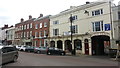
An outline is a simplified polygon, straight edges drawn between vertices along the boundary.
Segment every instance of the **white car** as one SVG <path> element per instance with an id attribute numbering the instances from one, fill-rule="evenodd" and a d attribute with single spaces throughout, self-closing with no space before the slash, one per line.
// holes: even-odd
<path id="1" fill-rule="evenodd" d="M 25 51 L 26 50 L 26 46 L 21 46 L 19 50 L 21 51 Z"/>
<path id="2" fill-rule="evenodd" d="M 18 50 L 22 47 L 20 45 L 16 45 L 16 47 Z"/>

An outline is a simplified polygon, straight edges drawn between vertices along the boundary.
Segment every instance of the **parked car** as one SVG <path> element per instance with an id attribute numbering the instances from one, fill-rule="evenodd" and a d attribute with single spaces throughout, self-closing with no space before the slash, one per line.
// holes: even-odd
<path id="1" fill-rule="evenodd" d="M 30 46 L 26 46 L 26 47 L 25 51 L 28 52 L 34 52 L 34 48 L 36 47 Z"/>
<path id="2" fill-rule="evenodd" d="M 23 45 L 25 46 L 21 46 L 19 49 L 19 51 L 25 51 L 27 46 Z"/>
<path id="3" fill-rule="evenodd" d="M 109 51 L 109 55 L 111 58 L 115 58 L 117 53 L 117 50 L 115 49 L 110 49 Z M 119 56 L 118 56 L 120 59 L 120 49 L 119 52 Z"/>
<path id="4" fill-rule="evenodd" d="M 0 56 L 2 63 L 0 64 L 2 64 L 13 61 L 14 62 L 16 62 L 18 58 L 19 54 L 18 55 L 18 51 L 15 46 L 0 46 L 0 52 L 1 50 L 0 55 Z"/>
<path id="5" fill-rule="evenodd" d="M 21 45 L 16 45 L 16 49 L 17 47 L 18 51 L 21 47 Z"/>
<path id="6" fill-rule="evenodd" d="M 65 55 L 66 54 L 65 51 L 64 51 L 61 49 L 53 47 L 48 47 L 47 50 L 47 55 Z"/>
<path id="7" fill-rule="evenodd" d="M 35 53 L 42 54 L 46 54 L 47 52 L 47 47 L 36 47 L 34 50 Z"/>

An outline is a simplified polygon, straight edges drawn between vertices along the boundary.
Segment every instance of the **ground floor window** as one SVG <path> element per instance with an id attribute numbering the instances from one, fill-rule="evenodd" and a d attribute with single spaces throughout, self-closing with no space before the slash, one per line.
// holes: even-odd
<path id="1" fill-rule="evenodd" d="M 81 40 L 77 39 L 75 40 L 74 41 L 74 45 L 75 45 L 77 50 L 82 50 L 82 44 Z"/>

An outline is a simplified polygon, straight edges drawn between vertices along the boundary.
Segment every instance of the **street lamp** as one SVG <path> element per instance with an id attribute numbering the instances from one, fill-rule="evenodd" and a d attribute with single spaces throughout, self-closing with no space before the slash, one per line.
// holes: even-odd
<path id="1" fill-rule="evenodd" d="M 70 25 L 71 29 L 70 27 L 71 35 L 71 47 L 73 44 L 72 40 L 73 36 L 72 33 L 73 35 L 73 33 L 72 25 L 73 21 L 72 13 L 69 19 L 70 19 L 71 27 Z M 72 50 L 72 55 L 76 55 L 76 46 L 74 44 L 74 50 Z"/>

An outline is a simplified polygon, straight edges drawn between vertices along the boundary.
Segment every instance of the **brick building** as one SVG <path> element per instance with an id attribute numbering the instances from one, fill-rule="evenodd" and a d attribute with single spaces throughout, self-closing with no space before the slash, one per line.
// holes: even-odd
<path id="1" fill-rule="evenodd" d="M 29 14 L 29 19 L 25 21 L 24 20 L 22 17 L 20 23 L 15 24 L 15 30 L 16 28 L 15 35 L 15 44 L 18 45 L 32 45 L 32 40 L 33 34 L 32 36 L 33 31 L 33 27 L 34 23 L 33 25 L 35 18 L 32 18 L 31 14 L 30 16 Z"/>
<path id="2" fill-rule="evenodd" d="M 50 22 L 49 24 L 50 20 L 49 17 L 51 16 L 49 15 L 43 17 L 43 14 L 39 14 L 41 15 L 36 19 L 34 21 L 34 29 L 33 33 L 34 37 L 33 41 L 34 43 L 33 42 L 34 46 L 38 46 L 36 47 L 41 46 L 47 46 L 47 38 L 49 34 L 49 28 Z"/>
<path id="3" fill-rule="evenodd" d="M 49 19 L 50 15 L 46 16 L 43 17 L 43 14 L 39 14 L 41 15 L 37 18 L 32 18 L 32 16 L 30 15 L 28 20 L 24 21 L 23 17 L 22 19 L 21 17 L 21 22 L 16 24 L 15 25 L 16 30 L 15 33 L 15 41 L 16 43 L 14 44 L 19 45 L 28 45 L 32 46 L 30 45 L 34 46 L 38 46 L 36 47 L 41 46 L 47 46 L 47 38 L 49 31 L 49 22 L 50 20 Z"/>

